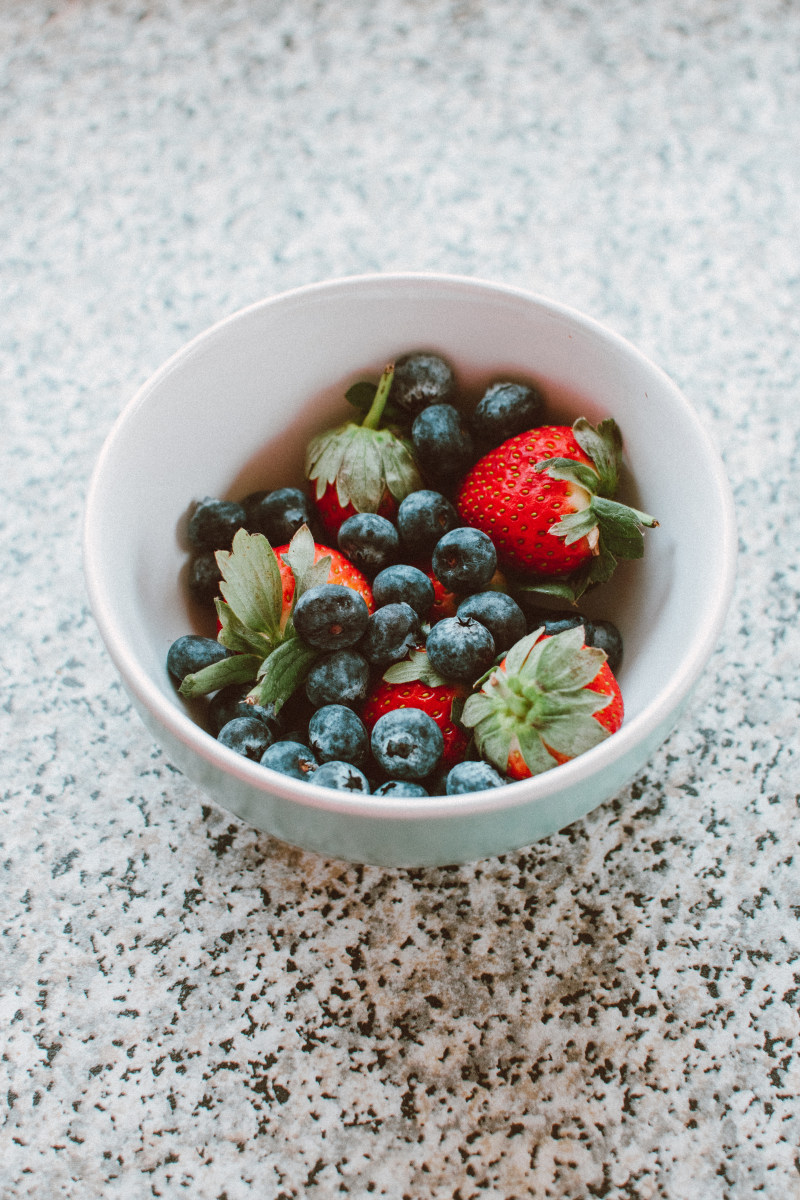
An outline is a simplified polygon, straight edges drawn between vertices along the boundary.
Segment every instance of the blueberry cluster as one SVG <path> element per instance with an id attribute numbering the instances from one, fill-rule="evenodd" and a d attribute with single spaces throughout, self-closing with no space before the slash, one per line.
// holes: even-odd
<path id="1" fill-rule="evenodd" d="M 300 527 L 305 524 L 314 531 L 317 526 L 317 518 L 312 501 L 301 488 L 283 487 L 269 491 L 261 490 L 252 492 L 238 502 L 206 497 L 197 503 L 189 519 L 187 533 L 190 549 L 187 584 L 190 594 L 199 605 L 209 607 L 219 593 L 221 575 L 215 556 L 217 550 L 230 550 L 234 534 L 242 527 L 251 533 L 263 533 L 274 548 L 287 544 Z"/>

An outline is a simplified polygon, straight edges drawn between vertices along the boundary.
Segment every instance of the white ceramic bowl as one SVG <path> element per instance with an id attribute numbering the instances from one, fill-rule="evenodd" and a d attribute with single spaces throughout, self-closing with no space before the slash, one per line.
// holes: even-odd
<path id="1" fill-rule="evenodd" d="M 733 587 L 736 545 L 732 500 L 720 459 L 691 406 L 669 379 L 624 339 L 567 307 L 517 289 L 470 279 L 435 275 L 401 274 L 355 277 L 309 286 L 259 302 L 212 327 L 171 357 L 134 396 L 113 427 L 97 464 L 87 500 L 84 542 L 85 568 L 91 605 L 106 646 L 142 719 L 174 764 L 220 804 L 249 824 L 301 848 L 352 861 L 405 866 L 463 863 L 525 846 L 579 819 L 634 778 L 673 727 L 717 641 Z M 352 412 L 342 398 L 347 385 L 366 376 L 376 379 L 385 363 L 418 347 L 438 351 L 453 363 L 469 404 L 497 377 L 531 377 L 541 382 L 551 397 L 550 415 L 559 419 L 615 417 L 624 434 L 626 467 L 622 498 L 657 517 L 661 527 L 646 533 L 645 559 L 621 565 L 612 581 L 592 594 L 584 608 L 615 621 L 623 633 L 626 654 L 620 676 L 627 715 L 621 730 L 593 750 L 530 780 L 474 795 L 403 800 L 347 795 L 290 779 L 234 754 L 197 725 L 166 674 L 165 655 L 173 639 L 198 627 L 181 582 L 187 561 L 186 522 L 190 504 L 205 495 L 236 498 L 258 488 L 301 481 L 304 444 L 311 433 Z"/>

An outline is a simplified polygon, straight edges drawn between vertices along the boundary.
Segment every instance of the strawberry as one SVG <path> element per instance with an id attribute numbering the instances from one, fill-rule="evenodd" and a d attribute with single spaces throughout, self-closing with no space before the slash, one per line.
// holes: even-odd
<path id="1" fill-rule="evenodd" d="M 584 417 L 571 426 L 547 425 L 510 438 L 478 461 L 463 479 L 456 501 L 461 520 L 485 532 L 494 542 L 501 568 L 523 576 L 570 577 L 569 585 L 536 588 L 576 600 L 589 585 L 609 579 L 619 558 L 639 558 L 643 552 L 642 526 L 652 527 L 658 524 L 651 516 L 612 500 L 618 484 L 622 448 L 621 435 L 615 421 L 607 418 L 594 429 Z"/>
<path id="2" fill-rule="evenodd" d="M 470 736 L 460 723 L 458 714 L 469 689 L 444 681 L 430 669 L 425 651 L 414 651 L 410 658 L 391 666 L 371 690 L 361 709 L 360 716 L 369 732 L 380 716 L 395 709 L 412 707 L 422 709 L 437 723 L 444 737 L 444 751 L 440 766 L 446 770 L 463 760 Z"/>
<path id="3" fill-rule="evenodd" d="M 216 558 L 222 575 L 221 596 L 216 602 L 219 629 L 217 640 L 233 654 L 184 678 L 179 691 L 188 698 L 208 694 L 233 683 L 254 682 L 247 699 L 261 705 L 272 704 L 276 713 L 303 681 L 319 653 L 298 638 L 291 619 L 296 601 L 307 589 L 326 583 L 332 571 L 332 554 L 343 560 L 335 567 L 344 583 L 346 577 L 364 596 L 365 579 L 336 552 L 325 553 L 325 548 L 317 545 L 308 527 L 303 524 L 279 558 L 264 534 L 251 534 L 242 528 L 235 533 L 230 551 L 217 551 Z"/>
<path id="4" fill-rule="evenodd" d="M 524 779 L 567 761 L 598 744 L 621 727 L 624 713 L 621 691 L 601 649 L 585 646 L 583 627 L 579 626 L 548 637 L 539 628 L 516 643 L 502 662 L 485 677 L 480 689 L 467 699 L 461 717 L 462 723 L 473 730 L 476 744 L 483 758 L 512 779 Z"/>
<path id="5" fill-rule="evenodd" d="M 328 576 L 324 582 L 346 586 L 360 593 L 366 602 L 370 613 L 374 611 L 375 605 L 371 585 L 365 576 L 340 551 L 314 542 L 314 565 L 326 557 L 330 559 Z M 295 590 L 295 577 L 287 559 L 291 547 L 290 543 L 275 549 L 283 586 L 283 605 L 285 610 L 290 610 Z"/>
<path id="6" fill-rule="evenodd" d="M 371 395 L 366 414 L 361 422 L 351 421 L 313 437 L 306 449 L 305 475 L 314 488 L 315 502 L 327 534 L 334 540 L 343 521 L 358 512 L 374 512 L 393 520 L 399 503 L 410 493 L 422 487 L 422 481 L 408 442 L 393 429 L 378 427 L 385 416 L 394 412 L 389 397 L 394 375 L 394 365 L 386 367 L 376 388 L 368 384 L 357 384 L 346 393 L 353 404 L 363 408 Z"/>

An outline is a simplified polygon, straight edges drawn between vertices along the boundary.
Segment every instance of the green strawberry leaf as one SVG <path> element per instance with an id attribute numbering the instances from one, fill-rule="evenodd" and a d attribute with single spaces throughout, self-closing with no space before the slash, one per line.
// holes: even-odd
<path id="1" fill-rule="evenodd" d="M 236 653 L 255 654 L 262 660 L 273 648 L 275 642 L 266 634 L 257 632 L 244 625 L 228 604 L 219 598 L 215 598 L 215 605 L 221 627 L 216 639 L 228 649 Z"/>
<path id="2" fill-rule="evenodd" d="M 381 453 L 384 477 L 386 487 L 395 500 L 400 502 L 412 492 L 422 488 L 422 479 L 413 456 L 411 446 L 406 440 L 392 435 L 381 444 Z"/>
<path id="3" fill-rule="evenodd" d="M 258 682 L 249 695 L 258 705 L 274 704 L 276 713 L 305 680 L 311 665 L 319 656 L 319 652 L 308 646 L 295 636 L 282 643 L 261 663 L 258 672 Z"/>
<path id="4" fill-rule="evenodd" d="M 218 690 L 230 684 L 248 682 L 255 679 L 262 660 L 259 656 L 250 654 L 234 654 L 193 673 L 186 676 L 179 687 L 180 694 L 188 698 L 195 698 Z"/>
<path id="5" fill-rule="evenodd" d="M 343 459 L 350 442 L 360 428 L 357 424 L 349 422 L 336 428 L 317 435 L 310 440 L 307 446 L 305 460 L 305 474 L 309 481 L 316 484 L 316 500 L 320 499 L 328 486 L 336 482 Z"/>
<path id="6" fill-rule="evenodd" d="M 548 720 L 546 728 L 546 743 L 559 753 L 569 758 L 573 758 L 606 740 L 609 735 L 608 731 L 589 713 L 578 713 L 573 711 L 562 716 L 551 716 Z"/>
<path id="7" fill-rule="evenodd" d="M 410 657 L 393 664 L 387 668 L 382 677 L 388 683 L 405 683 L 419 681 L 433 687 L 446 685 L 447 681 L 436 672 L 431 665 L 426 650 L 411 651 Z"/>
<path id="8" fill-rule="evenodd" d="M 585 629 L 581 626 L 576 626 L 557 635 L 541 640 L 541 651 L 535 659 L 529 655 L 520 669 L 520 675 L 526 684 L 530 679 L 538 690 L 549 694 L 580 690 L 594 679 L 606 660 L 606 653 L 600 648 L 584 647 Z"/>
<path id="9" fill-rule="evenodd" d="M 216 559 L 223 577 L 219 591 L 241 623 L 257 633 L 263 633 L 275 641 L 280 635 L 280 621 L 282 609 L 282 583 L 277 558 L 267 538 L 262 534 L 250 534 L 241 528 L 234 536 L 231 551 L 217 551 Z"/>
<path id="10" fill-rule="evenodd" d="M 381 445 L 382 431 L 377 432 L 369 428 L 357 427 L 349 443 L 341 464 L 337 478 L 337 490 L 340 504 L 345 496 L 358 512 L 377 511 L 385 490 L 385 483 Z"/>
<path id="11" fill-rule="evenodd" d="M 307 525 L 303 525 L 295 532 L 284 557 L 292 572 L 295 582 L 292 604 L 292 610 L 301 594 L 311 588 L 326 583 L 329 577 L 332 559 L 330 555 L 326 555 L 314 562 L 316 546 L 313 537 Z"/>
<path id="12" fill-rule="evenodd" d="M 359 411 L 366 415 L 375 401 L 378 385 L 370 382 L 362 381 L 354 384 L 346 391 L 345 396 L 348 402 Z M 393 423 L 408 424 L 408 413 L 393 402 L 390 397 L 387 401 L 382 416 L 382 423 L 387 424 Z"/>
<path id="13" fill-rule="evenodd" d="M 622 437 L 618 426 L 612 417 L 604 419 L 596 427 L 592 427 L 586 418 L 580 417 L 574 423 L 572 428 L 575 439 L 596 467 L 600 483 L 591 490 L 602 496 L 611 497 L 616 493 L 622 456 Z"/>
<path id="14" fill-rule="evenodd" d="M 551 526 L 549 532 L 564 539 L 565 544 L 569 545 L 585 537 L 589 536 L 596 527 L 598 522 L 592 504 L 590 506 L 567 515 Z"/>
<path id="15" fill-rule="evenodd" d="M 345 397 L 348 402 L 360 411 L 366 414 L 372 406 L 377 390 L 377 384 L 366 381 L 359 381 L 346 390 Z"/>
<path id="16" fill-rule="evenodd" d="M 547 748 L 543 741 L 540 733 L 537 729 L 530 727 L 524 727 L 518 730 L 512 741 L 516 743 L 522 756 L 532 775 L 536 775 L 550 769 L 557 764 L 557 761 Z"/>
<path id="17" fill-rule="evenodd" d="M 581 487 L 592 495 L 597 491 L 600 480 L 597 472 L 585 463 L 564 457 L 553 457 L 534 464 L 534 471 L 538 473 L 545 473 L 551 478 L 575 484 Z"/>

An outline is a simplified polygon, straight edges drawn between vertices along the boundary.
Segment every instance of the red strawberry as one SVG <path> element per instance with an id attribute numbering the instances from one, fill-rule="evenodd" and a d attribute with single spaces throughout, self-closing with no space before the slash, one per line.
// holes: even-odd
<path id="1" fill-rule="evenodd" d="M 361 717 L 369 732 L 380 716 L 395 709 L 412 707 L 421 709 L 429 715 L 441 729 L 444 739 L 444 751 L 440 766 L 446 770 L 463 760 L 470 736 L 455 717 L 468 690 L 452 683 L 426 681 L 427 655 L 422 651 L 413 653 L 411 658 L 389 668 L 373 688 L 361 709 Z"/>
<path id="2" fill-rule="evenodd" d="M 374 611 L 374 601 L 371 586 L 365 576 L 339 551 L 314 542 L 313 564 L 316 564 L 327 555 L 330 559 L 329 573 L 324 582 L 347 586 L 360 593 L 364 598 L 370 612 Z M 295 576 L 286 559 L 290 549 L 290 544 L 275 548 L 282 585 L 282 597 L 281 626 L 284 627 L 291 613 L 295 587 Z M 218 608 L 217 633 L 223 628 Z"/>
<path id="3" fill-rule="evenodd" d="M 462 520 L 486 533 L 495 543 L 501 568 L 524 575 L 564 576 L 577 571 L 575 598 L 591 583 L 609 579 L 619 558 L 639 558 L 643 551 L 642 526 L 656 526 L 654 518 L 614 501 L 621 462 L 621 437 L 616 423 L 609 418 L 594 428 L 581 417 L 571 426 L 542 426 L 509 439 L 480 459 L 463 479 L 456 502 Z"/>
<path id="4" fill-rule="evenodd" d="M 476 744 L 482 756 L 499 770 L 513 779 L 527 778 L 573 758 L 596 745 L 620 728 L 625 711 L 619 686 L 607 663 L 604 651 L 585 645 L 582 625 L 547 638 L 540 628 L 517 642 L 500 665 L 489 674 L 478 691 L 467 699 L 462 715 L 463 724 L 474 731 Z"/>
<path id="5" fill-rule="evenodd" d="M 314 542 L 314 565 L 327 555 L 331 560 L 328 576 L 325 582 L 349 587 L 362 595 L 370 612 L 374 611 L 375 604 L 370 583 L 367 579 L 339 550 L 327 547 Z M 284 610 L 290 609 L 295 589 L 295 577 L 285 558 L 289 550 L 289 544 L 275 549 L 283 585 L 283 602 Z"/>
<path id="6" fill-rule="evenodd" d="M 368 409 L 361 423 L 352 421 L 311 438 L 306 451 L 305 475 L 314 486 L 314 498 L 327 534 L 334 540 L 343 521 L 357 512 L 373 512 L 393 519 L 400 501 L 423 485 L 407 442 L 391 429 L 378 427 L 386 414 L 395 368 L 391 365 L 384 370 L 376 390 L 369 384 L 355 385 L 346 394 L 354 403 L 363 408 L 365 394 L 370 397 Z"/>

